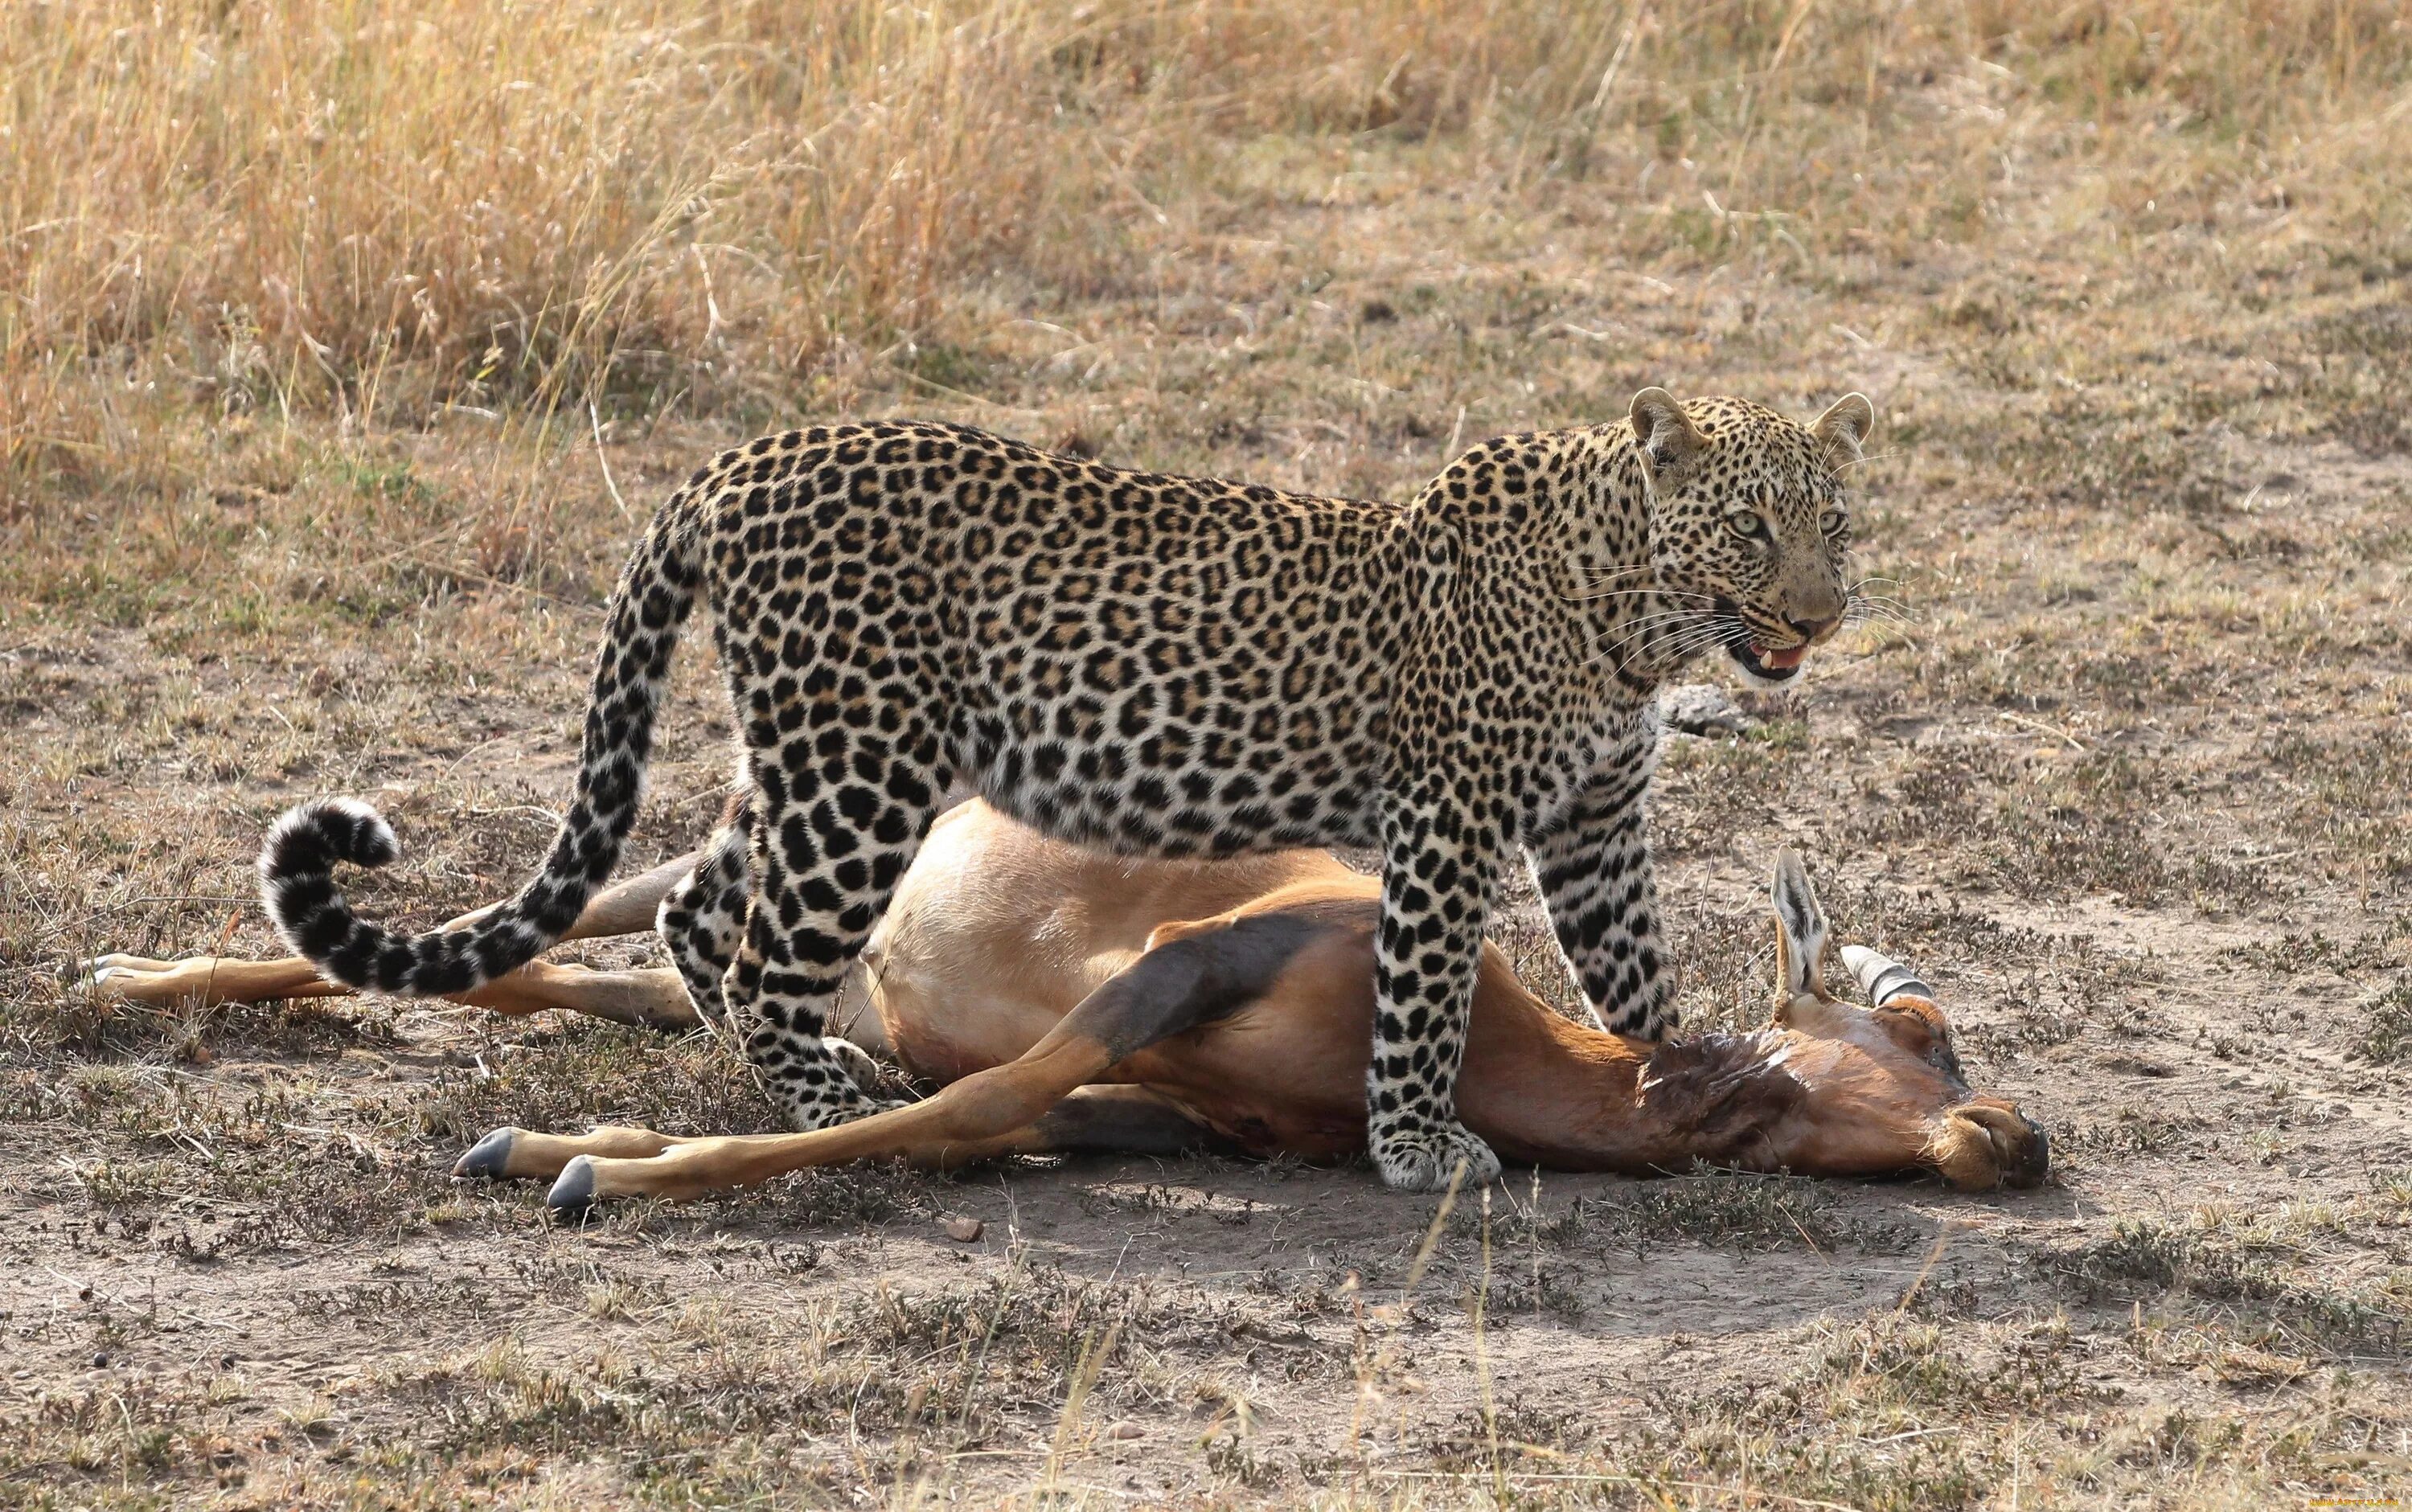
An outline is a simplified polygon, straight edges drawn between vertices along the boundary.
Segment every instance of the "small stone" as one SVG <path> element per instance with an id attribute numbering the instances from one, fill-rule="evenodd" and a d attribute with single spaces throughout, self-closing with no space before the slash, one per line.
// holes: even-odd
<path id="1" fill-rule="evenodd" d="M 979 1219 L 964 1216 L 949 1218 L 944 1225 L 944 1231 L 947 1237 L 956 1241 L 967 1243 L 978 1241 L 984 1234 L 984 1224 Z"/>
<path id="2" fill-rule="evenodd" d="M 1110 1441 L 1125 1441 L 1135 1440 L 1144 1437 L 1145 1431 L 1140 1424 L 1127 1420 L 1118 1420 L 1104 1428 L 1102 1437 Z"/>
<path id="3" fill-rule="evenodd" d="M 1739 734 L 1751 728 L 1755 722 L 1725 689 L 1714 684 L 1698 683 L 1676 686 L 1663 693 L 1660 699 L 1661 721 L 1664 728 L 1689 735 Z"/>
<path id="4" fill-rule="evenodd" d="M 91 1367 L 96 1370 L 108 1368 L 110 1361 L 110 1356 L 104 1352 L 98 1352 L 92 1357 Z"/>

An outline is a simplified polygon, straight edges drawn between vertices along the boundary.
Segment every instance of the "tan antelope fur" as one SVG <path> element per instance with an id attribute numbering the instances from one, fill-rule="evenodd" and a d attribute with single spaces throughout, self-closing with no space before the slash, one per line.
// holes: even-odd
<path id="1" fill-rule="evenodd" d="M 1363 1045 L 1373 1009 L 1371 958 L 1380 884 L 1316 850 L 1291 850 L 1211 862 L 1117 859 L 1054 842 L 975 800 L 940 818 L 862 957 L 870 1013 L 847 1032 L 942 1088 L 929 1099 L 829 1128 L 791 1134 L 682 1138 L 620 1127 L 574 1136 L 496 1129 L 455 1167 L 462 1175 L 555 1179 L 550 1201 L 569 1210 L 618 1196 L 687 1197 L 813 1166 L 883 1157 L 944 1167 L 998 1155 L 1082 1150 L 1167 1152 L 1211 1144 L 1252 1154 L 1337 1161 L 1365 1149 Z M 1842 952 L 1871 1003 L 1838 1000 L 1822 981 L 1828 930 L 1798 856 L 1783 852 L 1774 873 L 1779 976 L 1768 1028 L 1652 1044 L 1564 1019 L 1522 985 L 1497 948 L 1485 944 L 1459 1097 L 1467 1124 L 1508 1158 L 1555 1168 L 1653 1174 L 1707 1164 L 1836 1177 L 1931 1169 L 1963 1190 L 2037 1183 L 2049 1168 L 2046 1133 L 2007 1101 L 1973 1095 L 1954 1055 L 1946 1016 L 1922 984 L 1891 960 L 1854 946 Z M 538 962 L 460 997 L 506 1013 L 558 1006 L 624 1021 L 672 1026 L 697 1021 L 674 970 L 597 972 Z M 90 963 L 98 985 L 131 998 L 245 1000 L 335 992 L 303 961 L 157 962 L 113 955 Z M 684 857 L 601 895 L 578 923 L 578 936 L 636 932 L 695 859 Z"/>

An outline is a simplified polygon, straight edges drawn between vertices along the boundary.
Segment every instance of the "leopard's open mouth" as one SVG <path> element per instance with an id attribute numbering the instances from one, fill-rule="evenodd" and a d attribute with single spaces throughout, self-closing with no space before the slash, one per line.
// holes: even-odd
<path id="1" fill-rule="evenodd" d="M 1740 614 L 1737 606 L 1720 599 L 1716 607 L 1722 619 L 1732 627 L 1722 643 L 1739 667 L 1750 676 L 1770 683 L 1786 683 L 1798 676 L 1811 647 L 1805 640 L 1780 649 L 1763 646 Z"/>

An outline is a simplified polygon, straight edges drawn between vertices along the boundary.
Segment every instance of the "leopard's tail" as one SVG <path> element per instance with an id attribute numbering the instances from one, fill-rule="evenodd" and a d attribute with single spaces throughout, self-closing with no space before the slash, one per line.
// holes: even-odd
<path id="1" fill-rule="evenodd" d="M 282 938 L 328 977 L 359 989 L 423 996 L 467 991 L 522 965 L 561 938 L 612 871 L 638 809 L 657 710 L 677 637 L 695 602 L 701 578 L 700 510 L 682 492 L 663 506 L 625 565 L 610 604 L 586 714 L 574 799 L 539 873 L 517 895 L 463 928 L 410 935 L 359 918 L 333 882 L 336 863 L 384 866 L 399 853 L 391 829 L 369 805 L 344 799 L 306 802 L 286 813 L 271 831 L 257 862 L 264 903 Z"/>

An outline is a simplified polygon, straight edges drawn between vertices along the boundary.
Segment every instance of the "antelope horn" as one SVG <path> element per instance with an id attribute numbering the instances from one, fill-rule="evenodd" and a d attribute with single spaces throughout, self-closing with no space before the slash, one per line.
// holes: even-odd
<path id="1" fill-rule="evenodd" d="M 1860 946 L 1844 946 L 1840 951 L 1846 966 L 1876 1007 L 1884 1006 L 1903 996 L 1915 996 L 1933 999 L 1932 988 L 1905 967 L 1878 952 Z"/>

